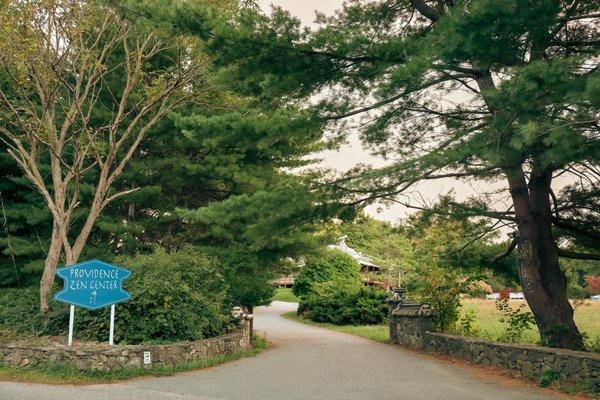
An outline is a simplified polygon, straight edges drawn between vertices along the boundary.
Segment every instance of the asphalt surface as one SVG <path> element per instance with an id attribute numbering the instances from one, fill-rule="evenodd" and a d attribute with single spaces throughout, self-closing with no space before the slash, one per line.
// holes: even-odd
<path id="1" fill-rule="evenodd" d="M 239 399 L 266 400 L 275 399 L 296 400 L 336 399 L 413 400 L 427 399 L 462 400 L 478 399 L 513 400 L 558 399 L 555 395 L 534 387 L 524 386 L 493 374 L 487 374 L 478 369 L 448 362 L 390 345 L 372 342 L 358 337 L 309 326 L 284 319 L 280 314 L 296 309 L 294 303 L 274 302 L 271 307 L 256 309 L 255 329 L 272 343 L 272 348 L 255 357 L 243 359 L 207 369 L 182 373 L 169 377 L 137 379 L 120 383 L 84 386 L 49 385 L 0 382 L 0 400 L 172 400 L 228 400 Z"/>

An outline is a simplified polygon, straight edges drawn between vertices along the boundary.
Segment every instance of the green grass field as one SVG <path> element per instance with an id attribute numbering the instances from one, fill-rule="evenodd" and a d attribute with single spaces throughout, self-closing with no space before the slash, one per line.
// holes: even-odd
<path id="1" fill-rule="evenodd" d="M 321 327 L 335 331 L 355 335 L 379 342 L 385 343 L 389 343 L 389 330 L 388 325 L 360 325 L 362 326 L 347 325 L 341 326 L 328 323 L 323 323 L 315 322 L 297 315 L 294 311 L 283 314 L 283 317 L 292 320 L 309 325 Z"/>
<path id="2" fill-rule="evenodd" d="M 299 302 L 299 298 L 294 295 L 291 288 L 277 288 L 276 291 L 275 295 L 273 300 L 279 301 L 292 302 Z"/>
<path id="3" fill-rule="evenodd" d="M 496 341 L 506 327 L 499 321 L 501 315 L 495 307 L 495 302 L 491 300 L 473 299 L 463 299 L 463 313 L 474 310 L 476 315 L 475 325 L 479 332 L 476 336 Z M 581 332 L 585 334 L 589 341 L 600 340 L 600 302 L 596 301 L 584 300 L 586 301 L 573 301 L 572 303 L 575 310 L 574 319 Z M 538 328 L 534 326 L 525 332 L 522 341 L 523 343 L 538 344 L 540 340 Z M 516 307 L 523 302 L 515 300 L 509 303 Z M 524 309 L 529 310 L 526 306 Z"/>

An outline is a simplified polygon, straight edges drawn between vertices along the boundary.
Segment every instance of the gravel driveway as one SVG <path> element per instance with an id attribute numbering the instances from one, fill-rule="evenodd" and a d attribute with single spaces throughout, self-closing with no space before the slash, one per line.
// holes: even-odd
<path id="1" fill-rule="evenodd" d="M 156 400 L 161 399 L 190 400 L 252 399 L 259 400 L 281 399 L 290 400 L 299 399 L 314 400 L 318 399 L 429 400 L 442 399 L 447 400 L 494 399 L 519 400 L 560 398 L 535 387 L 524 387 L 509 380 L 486 374 L 477 369 L 454 364 L 392 346 L 283 319 L 280 314 L 296 309 L 294 303 L 274 302 L 271 307 L 256 309 L 255 329 L 273 343 L 272 348 L 255 357 L 243 359 L 204 370 L 181 373 L 171 377 L 145 378 L 120 383 L 86 386 L 57 386 L 0 382 L 0 400 Z"/>

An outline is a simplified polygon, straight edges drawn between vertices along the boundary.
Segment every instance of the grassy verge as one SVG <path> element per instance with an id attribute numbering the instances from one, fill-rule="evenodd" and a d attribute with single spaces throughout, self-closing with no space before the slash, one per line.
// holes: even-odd
<path id="1" fill-rule="evenodd" d="M 383 343 L 389 343 L 389 330 L 388 325 L 345 325 L 341 326 L 328 323 L 315 322 L 297 315 L 296 312 L 292 311 L 281 315 L 285 318 L 288 319 L 309 325 L 316 326 L 339 332 L 350 334 Z"/>
<path id="2" fill-rule="evenodd" d="M 252 349 L 206 359 L 200 359 L 174 365 L 157 366 L 151 369 L 136 367 L 110 372 L 92 371 L 79 371 L 71 366 L 54 364 L 40 365 L 33 367 L 14 367 L 0 364 L 0 380 L 52 384 L 73 384 L 80 385 L 87 384 L 108 383 L 123 380 L 146 376 L 168 376 L 180 372 L 206 368 L 245 357 L 249 357 L 259 354 L 269 346 L 267 342 L 263 337 L 255 336 Z"/>
<path id="3" fill-rule="evenodd" d="M 291 288 L 277 288 L 273 300 L 279 301 L 292 302 L 299 302 L 299 298 L 294 295 Z"/>

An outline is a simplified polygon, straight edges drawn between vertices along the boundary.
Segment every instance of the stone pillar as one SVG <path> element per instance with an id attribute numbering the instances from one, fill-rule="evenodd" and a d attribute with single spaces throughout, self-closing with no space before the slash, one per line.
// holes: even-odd
<path id="1" fill-rule="evenodd" d="M 394 295 L 392 295 L 388 301 L 389 307 L 389 320 L 390 340 L 392 343 L 404 345 L 410 347 L 424 349 L 427 345 L 425 332 L 435 332 L 435 314 L 428 304 L 410 301 L 402 298 L 403 295 L 407 290 L 400 288 L 394 291 Z"/>
<path id="2" fill-rule="evenodd" d="M 248 308 L 237 307 L 233 307 L 231 314 L 233 318 L 237 321 L 238 328 L 242 333 L 245 342 L 250 346 L 252 341 L 253 333 L 253 324 L 254 314 L 250 313 Z"/>
<path id="3" fill-rule="evenodd" d="M 393 293 L 388 300 L 388 313 L 389 331 L 389 335 L 391 343 L 398 343 L 397 339 L 396 330 L 396 325 L 393 321 L 393 312 L 397 309 L 399 304 L 403 301 L 402 296 L 407 290 L 403 288 L 397 288 L 393 290 Z"/>

